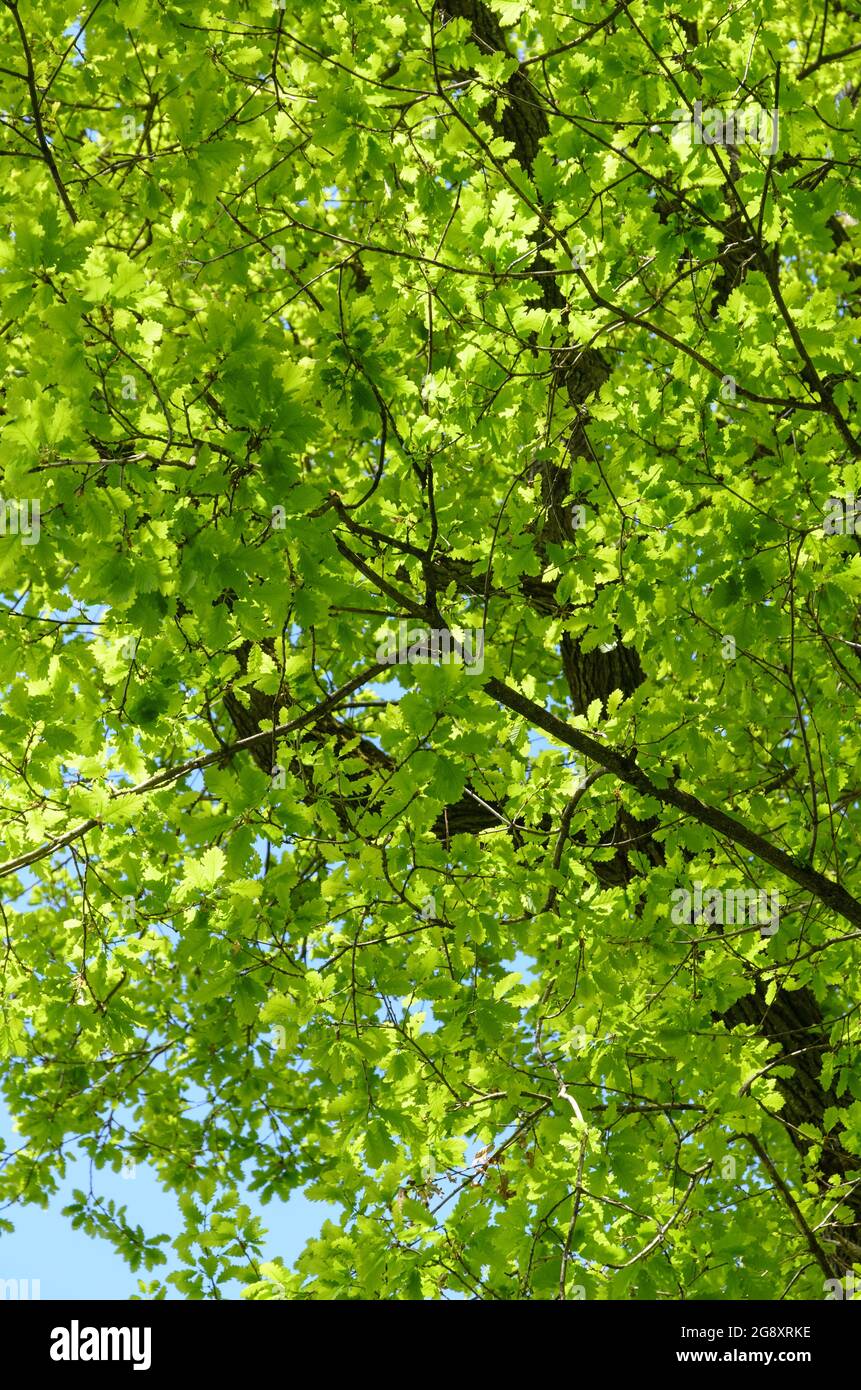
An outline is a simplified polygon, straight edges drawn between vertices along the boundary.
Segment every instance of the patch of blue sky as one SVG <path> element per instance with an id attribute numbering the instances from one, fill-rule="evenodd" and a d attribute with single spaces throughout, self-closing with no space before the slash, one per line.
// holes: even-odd
<path id="1" fill-rule="evenodd" d="M 0 1209 L 0 1213 L 14 1222 L 14 1233 L 0 1232 L 0 1279 L 39 1279 L 41 1298 L 103 1299 L 136 1294 L 138 1279 L 162 1278 L 178 1266 L 176 1262 L 134 1276 L 119 1256 L 108 1244 L 73 1229 L 61 1210 L 71 1203 L 73 1190 L 96 1191 L 99 1200 L 127 1206 L 127 1222 L 142 1226 L 149 1235 L 165 1232 L 173 1238 L 181 1231 L 181 1215 L 175 1196 L 164 1191 L 153 1168 L 144 1161 L 134 1164 L 134 1179 L 107 1166 L 97 1169 L 89 1157 L 74 1153 L 75 1136 L 66 1137 L 63 1148 L 68 1150 L 66 1170 L 46 1209 L 29 1206 Z M 268 1230 L 263 1259 L 283 1258 L 290 1265 L 310 1238 L 318 1233 L 325 1217 L 338 1215 L 334 1208 L 310 1202 L 300 1191 L 265 1206 L 246 1188 L 252 1177 L 248 1174 L 239 1194 Z M 25 1141 L 17 1133 L 7 1107 L 0 1103 L 0 1165 Z M 112 1112 L 112 1126 L 119 1139 L 118 1148 L 135 1128 L 134 1109 L 123 1105 Z M 29 897 L 39 881 L 27 870 L 22 871 L 23 891 L 5 906 L 25 912 L 33 907 Z M 203 1088 L 191 1084 L 186 1087 L 186 1115 L 212 1104 Z M 238 1298 L 241 1285 L 234 1280 L 222 1290 L 225 1298 Z M 164 1071 L 167 1061 L 157 1056 L 151 1065 Z M 180 935 L 165 923 L 162 927 L 177 941 Z M 294 1070 L 304 1069 L 300 1059 L 291 1064 Z"/>
<path id="2" fill-rule="evenodd" d="M 85 61 L 86 51 L 86 31 L 81 20 L 77 20 L 63 30 L 63 36 L 73 38 L 74 42 L 73 50 L 68 60 L 72 66 L 78 66 Z"/>
<path id="3" fill-rule="evenodd" d="M 98 1170 L 87 1156 L 70 1153 L 64 1175 L 45 1210 L 31 1205 L 0 1208 L 0 1214 L 15 1225 L 13 1233 L 0 1232 L 0 1278 L 39 1280 L 41 1298 L 86 1300 L 128 1298 L 138 1293 L 138 1281 L 162 1280 L 180 1266 L 168 1245 L 161 1246 L 168 1259 L 166 1264 L 133 1273 L 109 1243 L 74 1229 L 61 1210 L 72 1202 L 73 1190 L 94 1191 L 104 1204 L 111 1200 L 126 1208 L 126 1219 L 131 1226 L 141 1226 L 149 1237 L 164 1233 L 174 1239 L 182 1230 L 182 1219 L 176 1196 L 164 1190 L 154 1169 L 147 1162 L 137 1162 L 129 1177 L 106 1166 Z M 309 1200 L 301 1190 L 265 1204 L 243 1184 L 238 1194 L 267 1229 L 261 1260 L 283 1259 L 289 1267 L 310 1239 L 317 1236 L 325 1219 L 338 1219 L 338 1210 L 330 1204 Z M 11 1151 L 22 1142 L 5 1107 L 0 1104 L 0 1151 Z M 242 1285 L 234 1280 L 222 1287 L 223 1298 L 239 1299 Z M 168 1300 L 182 1297 L 168 1284 Z"/>

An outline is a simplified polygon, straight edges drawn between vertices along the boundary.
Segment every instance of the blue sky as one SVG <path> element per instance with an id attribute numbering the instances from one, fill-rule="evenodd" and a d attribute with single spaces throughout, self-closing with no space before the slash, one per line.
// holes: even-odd
<path id="1" fill-rule="evenodd" d="M 75 1187 L 89 1187 L 89 1161 L 77 1159 L 47 1210 L 31 1207 L 2 1210 L 2 1216 L 14 1222 L 15 1234 L 0 1233 L 0 1279 L 39 1280 L 41 1299 L 126 1299 L 138 1292 L 138 1279 L 149 1281 L 160 1278 L 176 1266 L 167 1247 L 168 1263 L 148 1273 L 143 1270 L 133 1274 L 109 1244 L 72 1228 L 70 1220 L 61 1214 Z M 126 1207 L 129 1222 L 142 1225 L 149 1235 L 167 1232 L 174 1236 L 179 1232 L 181 1221 L 175 1199 L 161 1190 L 153 1172 L 139 1163 L 134 1178 L 127 1179 L 104 1168 L 95 1174 L 96 1191 Z M 311 1202 L 299 1192 L 285 1202 L 271 1201 L 265 1208 L 252 1197 L 245 1197 L 255 1214 L 260 1214 L 269 1232 L 263 1252 L 264 1260 L 280 1256 L 291 1265 L 309 1237 L 316 1234 L 325 1219 L 336 1215 L 326 1204 Z M 0 1109 L 0 1143 L 5 1147 L 15 1142 L 8 1113 Z M 225 1287 L 223 1297 L 239 1298 L 239 1284 Z"/>

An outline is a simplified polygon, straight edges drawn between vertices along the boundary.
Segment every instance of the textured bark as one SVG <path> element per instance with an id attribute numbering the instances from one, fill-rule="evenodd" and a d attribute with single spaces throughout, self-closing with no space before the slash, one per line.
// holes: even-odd
<path id="1" fill-rule="evenodd" d="M 608 651 L 598 647 L 584 652 L 581 644 L 567 634 L 562 638 L 561 651 L 564 669 L 574 714 L 585 714 L 594 699 L 600 699 L 603 707 L 614 690 L 621 690 L 625 697 L 630 696 L 645 679 L 637 651 L 620 640 Z"/>
<path id="2" fill-rule="evenodd" d="M 504 85 L 507 96 L 500 119 L 496 118 L 490 108 L 485 114 L 496 134 L 513 145 L 513 158 L 525 171 L 530 172 L 541 142 L 549 132 L 549 122 L 543 99 L 524 71 L 519 66 Z M 481 52 L 504 52 L 510 55 L 503 31 L 495 14 L 480 0 L 445 0 L 444 13 L 450 17 L 467 19 L 470 23 L 473 40 Z M 565 302 L 554 275 L 543 275 L 540 282 L 543 306 L 548 309 L 564 309 Z M 537 272 L 549 271 L 551 267 L 539 250 L 533 264 Z M 536 236 L 536 245 L 541 238 Z"/>
<path id="3" fill-rule="evenodd" d="M 504 86 L 507 96 L 501 119 L 493 122 L 498 135 L 514 144 L 514 158 L 525 170 L 530 171 L 542 139 L 549 133 L 549 125 L 543 102 L 523 70 L 518 67 Z M 509 52 L 504 33 L 496 16 L 481 0 L 444 0 L 444 11 L 451 18 L 463 18 L 470 22 L 473 40 L 482 52 Z"/>
<path id="4" fill-rule="evenodd" d="M 773 1063 L 788 1069 L 788 1077 L 776 1077 L 784 1108 L 776 1115 L 798 1152 L 810 1163 L 812 1143 L 800 1126 L 811 1125 L 824 1133 L 826 1109 L 840 1107 L 841 1101 L 832 1087 L 824 1087 L 820 1079 L 823 1058 L 830 1049 L 830 1038 L 818 1002 L 808 988 L 778 990 L 772 1003 L 767 1005 L 762 982 L 757 978 L 753 989 L 719 1017 L 730 1029 L 743 1026 L 766 1038 L 774 1048 Z M 837 1191 L 828 1182 L 834 1178 L 842 1183 L 861 1170 L 861 1158 L 840 1146 L 844 1126 L 838 1123 L 823 1139 L 821 1153 L 814 1164 L 810 1164 L 812 1176 L 822 1194 L 836 1203 L 838 1191 L 852 1215 L 851 1222 L 833 1225 L 830 1236 L 820 1242 L 830 1248 L 836 1273 L 846 1273 L 861 1256 L 861 1186 L 850 1183 Z"/>

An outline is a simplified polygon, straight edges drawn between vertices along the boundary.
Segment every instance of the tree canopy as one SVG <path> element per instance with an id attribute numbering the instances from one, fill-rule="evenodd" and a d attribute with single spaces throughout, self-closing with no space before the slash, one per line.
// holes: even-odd
<path id="1" fill-rule="evenodd" d="M 75 19 L 55 0 L 0 3 L 0 600 L 3 1093 L 19 1138 L 0 1158 L 0 1207 L 51 1203 L 72 1152 L 103 1168 L 145 1162 L 182 1205 L 180 1237 L 138 1228 L 94 1187 L 76 1194 L 69 1218 L 123 1253 L 147 1297 L 209 1298 L 237 1277 L 251 1299 L 787 1299 L 838 1296 L 861 1267 L 861 1065 L 859 1061 L 861 570 L 860 468 L 857 10 L 844 0 L 813 10 L 795 0 L 737 6 L 717 0 L 435 0 L 431 3 L 97 0 Z M 294 1264 L 260 1261 L 263 1229 L 245 1194 L 277 1203 L 299 1189 L 338 1208 Z"/>

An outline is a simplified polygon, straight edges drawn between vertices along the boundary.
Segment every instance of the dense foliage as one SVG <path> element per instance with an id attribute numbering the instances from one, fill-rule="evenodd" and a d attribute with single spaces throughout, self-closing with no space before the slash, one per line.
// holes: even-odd
<path id="1" fill-rule="evenodd" d="M 857 13 L 852 4 L 705 0 L 445 0 L 441 3 L 99 0 L 76 18 L 56 0 L 2 0 L 0 87 L 0 599 L 3 1089 L 20 1137 L 0 1158 L 0 1206 L 51 1202 L 72 1152 L 100 1167 L 145 1162 L 180 1200 L 186 1227 L 177 1240 L 136 1227 L 94 1187 L 77 1195 L 70 1218 L 113 1244 L 143 1276 L 144 1296 L 210 1297 L 237 1276 L 251 1297 L 555 1299 L 831 1297 L 861 1269 L 861 1063 L 858 1058 L 861 567 L 854 496 L 860 492 Z M 301 1187 L 339 1208 L 293 1267 L 259 1261 L 263 1230 L 241 1194 L 279 1201 Z"/>

